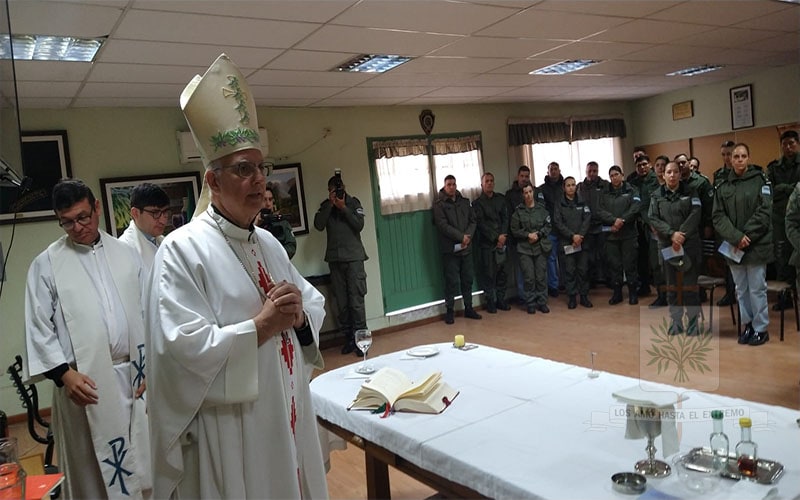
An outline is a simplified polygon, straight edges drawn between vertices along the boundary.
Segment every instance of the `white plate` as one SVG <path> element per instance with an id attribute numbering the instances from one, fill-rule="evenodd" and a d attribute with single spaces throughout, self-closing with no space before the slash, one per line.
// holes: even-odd
<path id="1" fill-rule="evenodd" d="M 416 357 L 429 357 L 437 355 L 439 351 L 438 347 L 434 346 L 418 346 L 407 351 L 408 355 Z"/>

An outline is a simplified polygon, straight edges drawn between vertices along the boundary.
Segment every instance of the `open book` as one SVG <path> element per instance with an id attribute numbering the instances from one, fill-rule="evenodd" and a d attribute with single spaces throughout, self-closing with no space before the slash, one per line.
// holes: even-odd
<path id="1" fill-rule="evenodd" d="M 440 371 L 431 373 L 419 382 L 412 382 L 402 371 L 389 367 L 384 367 L 374 374 L 369 381 L 363 383 L 355 399 L 347 409 L 363 409 L 376 410 L 387 402 L 392 410 L 434 414 L 441 413 L 455 398 L 460 393 L 444 382 Z"/>

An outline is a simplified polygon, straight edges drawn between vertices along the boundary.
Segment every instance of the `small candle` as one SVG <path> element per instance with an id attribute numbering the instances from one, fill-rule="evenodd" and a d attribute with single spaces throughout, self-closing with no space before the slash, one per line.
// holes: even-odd
<path id="1" fill-rule="evenodd" d="M 465 344 L 465 340 L 464 335 L 455 335 L 454 340 L 454 345 L 459 348 L 464 346 Z"/>

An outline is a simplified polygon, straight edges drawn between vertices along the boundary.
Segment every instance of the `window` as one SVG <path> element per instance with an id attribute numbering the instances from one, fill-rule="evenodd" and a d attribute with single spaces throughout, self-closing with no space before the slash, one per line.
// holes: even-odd
<path id="1" fill-rule="evenodd" d="M 380 194 L 381 214 L 385 215 L 431 209 L 437 191 L 444 185 L 444 177 L 454 174 L 459 189 L 464 197 L 472 200 L 480 194 L 480 178 L 483 172 L 479 133 L 454 137 L 412 138 L 402 138 L 371 141 Z"/>
<path id="2" fill-rule="evenodd" d="M 532 151 L 534 184 L 537 186 L 542 184 L 547 173 L 547 165 L 554 161 L 558 163 L 563 177 L 573 176 L 578 183 L 585 178 L 585 166 L 590 161 L 595 161 L 600 165 L 599 172 L 600 177 L 608 180 L 608 169 L 613 165 L 621 165 L 622 149 L 621 139 L 617 137 L 606 137 L 608 138 L 580 140 L 571 143 L 566 141 L 534 144 L 530 145 Z"/>

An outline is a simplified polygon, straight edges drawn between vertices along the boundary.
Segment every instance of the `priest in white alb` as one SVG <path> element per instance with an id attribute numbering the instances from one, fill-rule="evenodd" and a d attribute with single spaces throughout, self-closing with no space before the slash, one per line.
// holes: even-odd
<path id="1" fill-rule="evenodd" d="M 151 490 L 148 425 L 144 398 L 145 341 L 141 295 L 143 278 L 141 258 L 129 247 L 99 229 L 100 205 L 89 188 L 80 180 L 61 180 L 53 189 L 53 206 L 60 225 L 66 233 L 35 258 L 28 270 L 25 303 L 26 335 L 26 374 L 34 383 L 43 376 L 54 381 L 51 421 L 60 471 L 65 473 L 62 498 L 149 498 Z"/>
<path id="2" fill-rule="evenodd" d="M 130 209 L 131 219 L 127 227 L 119 237 L 120 241 L 132 247 L 141 256 L 146 277 L 151 268 L 157 248 L 164 239 L 163 233 L 172 215 L 170 208 L 170 199 L 168 194 L 160 187 L 152 183 L 142 183 L 132 189 L 130 195 Z"/>
<path id="3" fill-rule="evenodd" d="M 182 93 L 180 103 L 206 168 L 199 210 L 189 223 L 170 233 L 157 251 L 146 295 L 149 346 L 148 383 L 153 451 L 154 495 L 158 498 L 326 498 L 328 494 L 315 417 L 310 398 L 309 381 L 313 368 L 322 366 L 317 337 L 324 318 L 324 297 L 305 280 L 292 264 L 278 241 L 267 231 L 252 224 L 264 201 L 266 168 L 258 131 L 255 102 L 239 69 L 223 53 L 202 77 L 196 76 Z M 203 206 L 202 199 L 210 199 L 210 205 Z"/>

